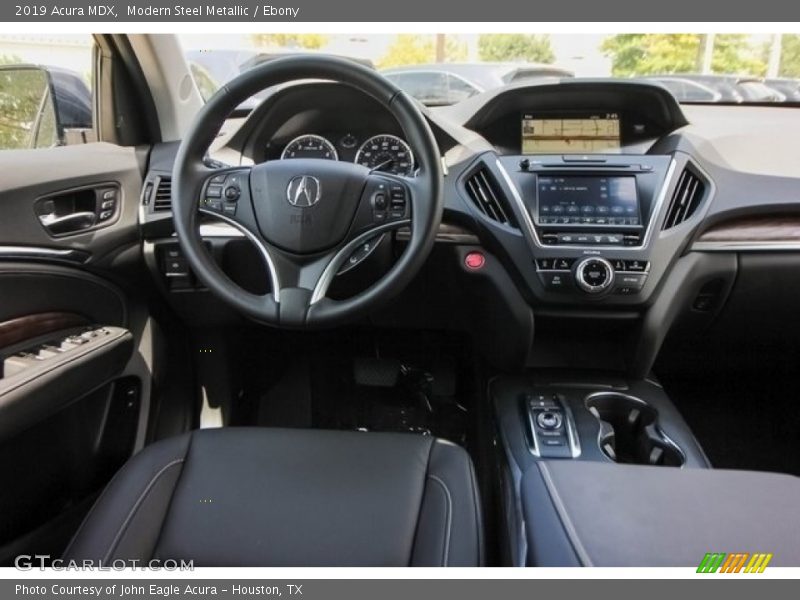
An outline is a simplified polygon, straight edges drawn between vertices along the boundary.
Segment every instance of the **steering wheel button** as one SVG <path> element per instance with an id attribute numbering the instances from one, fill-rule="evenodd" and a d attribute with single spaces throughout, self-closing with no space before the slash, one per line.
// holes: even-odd
<path id="1" fill-rule="evenodd" d="M 470 252 L 465 256 L 464 263 L 467 268 L 473 270 L 477 270 L 482 268 L 485 264 L 485 257 L 482 253 L 478 252 Z"/>
<path id="2" fill-rule="evenodd" d="M 206 197 L 211 198 L 222 198 L 222 186 L 218 185 L 209 185 L 206 192 Z"/>
<path id="3" fill-rule="evenodd" d="M 376 192 L 373 197 L 373 206 L 375 210 L 382 211 L 387 208 L 386 195 L 382 192 Z"/>
<path id="4" fill-rule="evenodd" d="M 224 191 L 225 199 L 230 202 L 236 202 L 239 198 L 241 194 L 241 189 L 237 186 L 231 185 L 226 187 Z"/>

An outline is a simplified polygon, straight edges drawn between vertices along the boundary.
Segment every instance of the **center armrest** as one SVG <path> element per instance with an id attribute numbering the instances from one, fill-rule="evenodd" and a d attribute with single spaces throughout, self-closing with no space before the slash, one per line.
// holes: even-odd
<path id="1" fill-rule="evenodd" d="M 741 471 L 685 469 L 611 464 L 577 461 L 538 462 L 524 474 L 522 485 L 522 499 L 528 545 L 528 565 L 533 566 L 698 566 L 707 553 L 772 553 L 771 566 L 800 566 L 800 478 L 779 474 Z"/>

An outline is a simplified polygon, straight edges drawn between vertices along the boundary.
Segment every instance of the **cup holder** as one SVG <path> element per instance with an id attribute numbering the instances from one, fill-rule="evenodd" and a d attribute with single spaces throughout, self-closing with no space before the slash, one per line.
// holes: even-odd
<path id="1" fill-rule="evenodd" d="M 590 396 L 585 403 L 587 409 L 598 419 L 600 426 L 598 440 L 601 450 L 612 460 L 618 463 L 667 466 L 682 466 L 685 461 L 684 453 L 661 430 L 658 423 L 658 412 L 640 399 L 617 393 L 603 393 Z"/>

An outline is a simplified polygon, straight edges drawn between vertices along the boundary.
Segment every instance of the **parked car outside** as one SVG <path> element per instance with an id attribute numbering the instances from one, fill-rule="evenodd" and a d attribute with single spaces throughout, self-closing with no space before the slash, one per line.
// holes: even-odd
<path id="1" fill-rule="evenodd" d="M 437 63 L 405 66 L 383 70 L 382 74 L 401 88 L 424 104 L 431 106 L 454 104 L 485 91 L 502 87 L 514 83 L 539 80 L 543 78 L 574 78 L 574 72 L 554 65 L 535 63 L 484 63 Z"/>

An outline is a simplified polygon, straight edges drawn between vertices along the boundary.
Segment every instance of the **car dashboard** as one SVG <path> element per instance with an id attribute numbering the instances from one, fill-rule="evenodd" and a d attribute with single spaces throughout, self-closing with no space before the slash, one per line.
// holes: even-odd
<path id="1" fill-rule="evenodd" d="M 737 275 L 736 244 L 753 251 L 800 248 L 793 231 L 800 183 L 789 155 L 770 145 L 762 130 L 764 117 L 797 129 L 787 108 L 680 106 L 669 92 L 658 86 L 640 82 L 578 79 L 508 87 L 482 94 L 451 107 L 422 108 L 441 151 L 445 175 L 443 220 L 437 241 L 455 249 L 456 270 L 475 277 L 488 277 L 504 303 L 520 304 L 514 311 L 568 319 L 634 321 L 645 333 L 639 371 L 647 370 L 665 333 L 664 314 L 677 297 L 702 319 L 717 315 Z M 414 157 L 397 122 L 375 100 L 341 83 L 306 81 L 271 90 L 247 118 L 226 130 L 215 143 L 211 157 L 231 165 L 290 159 L 298 156 L 359 162 L 372 169 L 414 177 Z M 148 262 L 166 294 L 202 289 L 183 262 L 169 263 L 178 248 L 170 228 L 169 181 L 177 143 L 155 147 L 143 191 L 140 216 Z M 402 230 L 377 240 L 352 259 L 347 289 L 362 289 L 389 266 L 409 233 Z M 204 222 L 200 229 L 212 248 L 245 242 L 238 233 L 220 223 Z M 766 214 L 785 216 L 763 239 L 753 238 L 753 221 Z M 238 283 L 253 279 L 253 290 L 265 288 L 264 280 L 248 276 L 243 257 L 230 262 Z M 765 146 L 769 161 L 762 153 L 743 166 L 748 149 Z M 486 255 L 476 270 L 466 258 L 470 251 Z"/>

